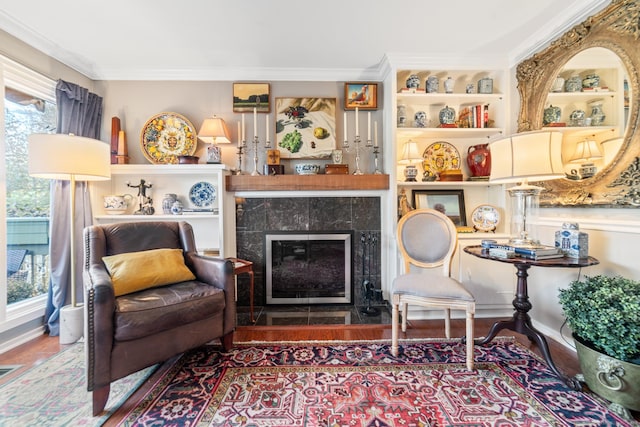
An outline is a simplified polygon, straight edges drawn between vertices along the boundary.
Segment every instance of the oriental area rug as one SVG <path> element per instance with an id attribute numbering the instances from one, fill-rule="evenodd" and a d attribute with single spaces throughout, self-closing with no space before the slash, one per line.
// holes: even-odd
<path id="1" fill-rule="evenodd" d="M 22 427 L 31 426 L 45 427 L 74 426 L 101 426 L 111 415 L 144 381 L 154 371 L 155 367 L 145 369 L 112 383 L 110 395 L 104 413 L 97 417 L 92 417 L 92 394 L 86 390 L 84 348 L 83 343 L 77 343 L 5 383 L 0 386 L 0 426 Z"/>
<path id="2" fill-rule="evenodd" d="M 465 369 L 465 349 L 459 340 L 402 340 L 398 358 L 391 355 L 389 341 L 335 342 L 239 343 L 227 354 L 217 346 L 209 346 L 185 353 L 120 422 L 119 426 L 304 426 L 311 427 L 510 426 L 634 426 L 634 422 L 625 420 L 607 409 L 606 404 L 591 395 L 571 390 L 557 378 L 541 359 L 512 339 L 498 338 L 490 344 L 475 348 L 476 369 L 471 372 Z"/>

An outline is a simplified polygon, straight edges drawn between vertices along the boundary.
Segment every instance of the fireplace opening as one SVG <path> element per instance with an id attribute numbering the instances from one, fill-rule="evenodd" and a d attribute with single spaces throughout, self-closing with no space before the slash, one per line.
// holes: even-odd
<path id="1" fill-rule="evenodd" d="M 266 304 L 307 304 L 352 303 L 352 232 L 276 233 L 265 233 L 266 297 Z"/>

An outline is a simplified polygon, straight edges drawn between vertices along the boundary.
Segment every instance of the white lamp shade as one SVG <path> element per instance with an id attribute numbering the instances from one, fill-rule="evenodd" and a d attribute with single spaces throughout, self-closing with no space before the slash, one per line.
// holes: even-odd
<path id="1" fill-rule="evenodd" d="M 604 152 L 604 164 L 607 165 L 611 163 L 615 158 L 618 154 L 621 148 L 624 141 L 624 137 L 617 137 L 610 139 L 606 140 L 601 143 L 601 146 Z"/>
<path id="2" fill-rule="evenodd" d="M 207 143 L 231 143 L 230 135 L 225 121 L 221 118 L 214 116 L 214 117 L 205 119 L 199 131 L 198 138 Z"/>
<path id="3" fill-rule="evenodd" d="M 410 140 L 404 143 L 403 152 L 400 160 L 399 161 L 400 164 L 410 164 L 418 162 L 423 158 L 419 155 L 416 142 Z"/>
<path id="4" fill-rule="evenodd" d="M 595 140 L 583 140 L 585 141 L 580 141 L 576 144 L 576 148 L 573 154 L 569 160 L 570 163 L 578 163 L 589 162 L 594 160 L 601 159 L 603 155 L 598 144 Z"/>
<path id="5" fill-rule="evenodd" d="M 565 176 L 561 153 L 563 133 L 555 131 L 535 131 L 516 134 L 494 141 L 489 144 L 492 162 L 491 166 L 490 181 L 494 183 L 500 183 L 519 182 L 528 180 L 537 181 L 556 179 Z"/>
<path id="6" fill-rule="evenodd" d="M 94 181 L 110 179 L 110 145 L 104 142 L 95 139 L 65 134 L 33 134 L 28 137 L 28 171 L 30 176 L 49 179 L 68 180 L 74 179 L 80 181 Z"/>

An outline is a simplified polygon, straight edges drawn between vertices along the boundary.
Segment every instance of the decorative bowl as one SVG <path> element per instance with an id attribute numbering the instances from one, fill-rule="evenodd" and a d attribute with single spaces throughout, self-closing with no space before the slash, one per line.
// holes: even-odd
<path id="1" fill-rule="evenodd" d="M 197 164 L 199 160 L 199 157 L 197 156 L 179 155 L 181 156 L 177 156 L 179 164 Z"/>
<path id="2" fill-rule="evenodd" d="M 320 166 L 316 164 L 302 163 L 303 164 L 299 164 L 295 165 L 295 170 L 297 174 L 302 175 L 311 175 L 318 174 L 320 170 Z"/>

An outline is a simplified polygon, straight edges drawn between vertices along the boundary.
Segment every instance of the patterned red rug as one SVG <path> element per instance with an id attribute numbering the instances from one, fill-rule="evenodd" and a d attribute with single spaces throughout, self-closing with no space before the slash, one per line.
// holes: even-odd
<path id="1" fill-rule="evenodd" d="M 511 339 L 498 338 L 492 344 L 475 349 L 476 371 L 466 371 L 464 346 L 457 340 L 437 340 L 403 341 L 399 357 L 391 356 L 389 341 L 369 342 L 245 343 L 236 345 L 233 351 L 225 354 L 216 346 L 209 346 L 184 354 L 120 425 L 127 426 L 309 426 L 317 427 L 414 426 L 634 426 L 611 412 L 597 399 L 587 394 L 570 390 L 552 373 L 541 359 Z"/>

